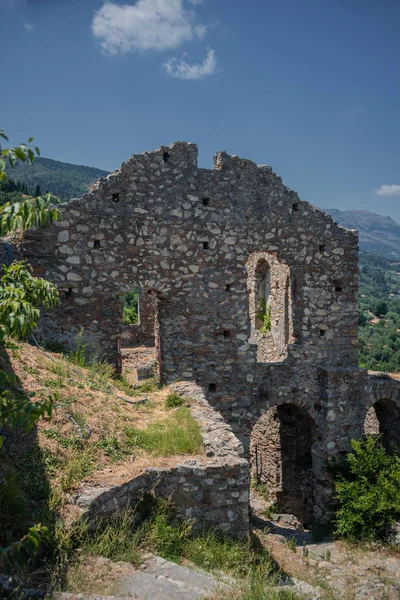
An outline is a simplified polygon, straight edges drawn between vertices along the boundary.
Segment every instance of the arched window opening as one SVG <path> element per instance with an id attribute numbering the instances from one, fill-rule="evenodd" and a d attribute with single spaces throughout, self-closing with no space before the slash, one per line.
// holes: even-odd
<path id="1" fill-rule="evenodd" d="M 288 344 L 293 343 L 292 306 L 292 292 L 290 282 L 290 271 L 288 266 L 280 261 L 275 254 L 268 252 L 256 252 L 250 256 L 247 262 L 248 278 L 250 329 L 251 330 L 249 343 L 257 345 L 257 362 L 277 362 L 286 359 Z"/>
<path id="2" fill-rule="evenodd" d="M 269 505 L 276 505 L 278 512 L 294 515 L 306 528 L 313 523 L 314 495 L 314 481 L 312 451 L 315 434 L 315 426 L 313 421 L 305 410 L 289 404 L 285 404 L 270 409 L 259 419 L 252 432 L 250 448 L 250 457 L 252 477 L 259 483 L 265 484 L 268 494 Z"/>
<path id="3" fill-rule="evenodd" d="M 364 424 L 364 429 L 365 435 L 381 436 L 381 441 L 387 452 L 400 451 L 400 411 L 395 402 L 389 399 L 385 399 L 378 401 L 371 407 L 367 413 Z"/>

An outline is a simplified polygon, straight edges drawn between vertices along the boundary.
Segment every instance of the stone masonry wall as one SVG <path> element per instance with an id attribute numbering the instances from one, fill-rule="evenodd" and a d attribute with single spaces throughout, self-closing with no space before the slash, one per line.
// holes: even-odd
<path id="1" fill-rule="evenodd" d="M 61 293 L 61 307 L 43 314 L 40 331 L 41 340 L 55 338 L 69 346 L 83 325 L 86 343 L 115 359 L 116 339 L 123 334 L 121 296 L 134 287 L 152 292 L 157 299 L 156 332 L 155 340 L 161 378 L 164 382 L 183 381 L 197 383 L 207 394 L 208 401 L 243 442 L 245 453 L 249 451 L 251 434 L 257 421 L 271 407 L 289 403 L 305 410 L 316 424 L 313 457 L 315 519 L 324 514 L 332 489 L 323 469 L 324 461 L 348 448 L 349 439 L 363 430 L 370 384 L 366 372 L 357 368 L 358 233 L 343 229 L 321 211 L 298 198 L 269 167 L 218 151 L 212 169 L 197 168 L 197 146 L 181 142 L 133 156 L 112 174 L 99 180 L 93 191 L 60 207 L 61 219 L 48 229 L 27 232 L 13 252 L 33 263 L 35 273 L 55 282 Z M 279 291 L 289 278 L 287 301 L 281 291 L 276 296 L 277 318 L 273 319 L 271 334 L 261 340 L 251 333 L 254 308 L 249 290 L 252 275 L 247 268 L 260 253 L 270 259 L 271 273 L 279 266 Z M 288 312 L 289 332 L 280 326 Z"/>
<path id="2" fill-rule="evenodd" d="M 122 485 L 85 486 L 76 494 L 76 503 L 90 520 L 104 519 L 129 507 L 135 508 L 145 493 L 149 493 L 157 498 L 169 498 L 175 503 L 178 519 L 192 519 L 194 531 L 202 531 L 204 527 L 240 539 L 247 539 L 249 532 L 249 466 L 247 461 L 239 456 L 243 448 L 219 414 L 210 407 L 202 391 L 198 386 L 188 383 L 175 385 L 175 390 L 192 402 L 191 410 L 199 424 L 203 439 L 205 457 L 201 456 L 186 461 L 171 468 L 149 468 L 143 473 Z"/>

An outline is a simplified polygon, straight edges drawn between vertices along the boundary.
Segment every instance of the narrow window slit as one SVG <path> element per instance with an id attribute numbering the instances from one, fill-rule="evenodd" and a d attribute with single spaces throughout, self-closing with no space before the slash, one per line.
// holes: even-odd
<path id="1" fill-rule="evenodd" d="M 119 202 L 120 195 L 117 191 L 117 193 L 113 193 L 112 196 L 112 201 L 116 203 Z"/>
<path id="2" fill-rule="evenodd" d="M 209 392 L 215 393 L 217 390 L 217 384 L 215 383 L 209 383 L 208 390 L 209 388 Z"/>
<path id="3" fill-rule="evenodd" d="M 209 199 L 210 201 L 209 197 L 204 197 L 203 196 L 202 201 L 203 206 L 209 206 Z"/>
<path id="4" fill-rule="evenodd" d="M 299 203 L 293 203 L 292 206 L 292 212 L 298 212 L 299 208 Z"/>
<path id="5" fill-rule="evenodd" d="M 229 338 L 231 337 L 231 331 L 229 330 L 223 330 L 223 337 L 228 339 Z"/>
<path id="6" fill-rule="evenodd" d="M 321 252 L 325 252 L 325 244 L 320 244 L 319 247 L 319 251 Z"/>
<path id="7" fill-rule="evenodd" d="M 101 247 L 101 243 L 100 240 L 96 239 L 95 241 L 94 239 L 94 247 L 95 249 L 99 249 Z"/>
<path id="8" fill-rule="evenodd" d="M 203 249 L 209 249 L 209 242 L 205 241 L 203 243 Z"/>
<path id="9" fill-rule="evenodd" d="M 226 288 L 225 288 L 227 292 L 231 292 L 231 288 L 232 284 L 228 283 L 227 285 L 226 283 Z"/>
<path id="10" fill-rule="evenodd" d="M 68 290 L 65 290 L 65 297 L 67 298 L 71 297 L 72 293 L 72 288 L 68 288 Z"/>
<path id="11" fill-rule="evenodd" d="M 169 154 L 166 150 L 164 153 L 163 151 L 163 159 L 164 163 L 167 163 L 169 159 L 170 155 Z"/>
<path id="12" fill-rule="evenodd" d="M 324 337 L 326 332 L 326 330 L 321 329 L 320 332 L 320 337 Z"/>

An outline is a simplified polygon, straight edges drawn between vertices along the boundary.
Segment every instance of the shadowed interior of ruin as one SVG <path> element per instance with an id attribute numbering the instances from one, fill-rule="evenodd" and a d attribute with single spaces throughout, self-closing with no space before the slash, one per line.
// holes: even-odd
<path id="1" fill-rule="evenodd" d="M 305 410 L 289 404 L 284 404 L 268 410 L 254 427 L 251 442 L 251 465 L 253 477 L 259 482 L 264 483 L 268 489 L 270 501 L 276 505 L 279 512 L 293 514 L 306 526 L 312 524 L 314 503 L 313 481 L 312 447 L 314 435 L 314 423 Z"/>
<path id="2" fill-rule="evenodd" d="M 388 399 L 384 399 L 376 402 L 369 410 L 366 417 L 364 425 L 364 431 L 366 435 L 381 436 L 381 441 L 386 450 L 390 452 L 400 449 L 400 412 L 394 401 Z"/>

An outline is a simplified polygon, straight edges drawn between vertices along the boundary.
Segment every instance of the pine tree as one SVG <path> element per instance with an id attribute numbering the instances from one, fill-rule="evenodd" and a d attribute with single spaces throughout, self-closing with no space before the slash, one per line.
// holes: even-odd
<path id="1" fill-rule="evenodd" d="M 39 184 L 37 184 L 35 189 L 34 196 L 37 197 L 41 196 L 42 195 L 41 193 L 41 189 Z"/>

